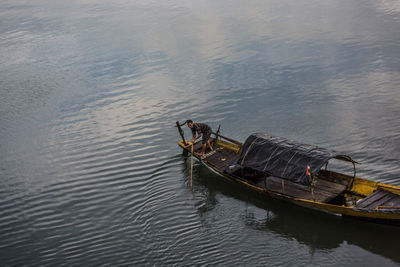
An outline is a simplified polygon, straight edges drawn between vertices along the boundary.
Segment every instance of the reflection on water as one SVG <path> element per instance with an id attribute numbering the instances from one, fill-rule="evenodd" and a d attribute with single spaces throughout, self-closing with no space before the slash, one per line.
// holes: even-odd
<path id="1" fill-rule="evenodd" d="M 198 178 L 195 187 L 200 187 L 201 195 L 201 205 L 199 205 L 198 210 L 202 216 L 216 208 L 217 203 L 216 199 L 221 195 L 225 198 L 234 198 L 246 203 L 244 208 L 240 210 L 240 216 L 244 224 L 252 229 L 266 233 L 272 232 L 284 240 L 294 239 L 301 244 L 305 244 L 309 248 L 309 252 L 313 255 L 321 251 L 323 252 L 332 251 L 340 247 L 354 245 L 372 253 L 384 256 L 396 262 L 400 263 L 397 247 L 393 245 L 400 236 L 400 228 L 393 226 L 376 224 L 349 218 L 344 218 L 315 211 L 310 210 L 277 200 L 256 192 L 249 189 L 243 189 L 243 186 L 234 182 L 210 173 L 207 175 L 208 170 L 203 165 L 198 165 L 195 173 L 202 173 L 202 176 L 207 176 L 207 179 Z M 281 246 L 277 246 L 277 253 L 282 253 Z"/>
<path id="2" fill-rule="evenodd" d="M 180 155 L 175 121 L 190 118 L 210 124 L 215 129 L 221 123 L 223 134 L 242 141 L 252 132 L 265 132 L 347 153 L 362 164 L 357 174 L 368 179 L 399 185 L 400 131 L 399 114 L 400 104 L 400 60 L 399 5 L 394 1 L 292 1 L 209 1 L 192 3 L 178 0 L 169 2 L 89 0 L 58 2 L 47 0 L 13 1 L 5 0 L 0 8 L 0 262 L 4 265 L 226 265 L 364 265 L 394 265 L 399 259 L 389 241 L 398 236 L 398 231 L 389 227 L 344 220 L 310 212 L 261 197 L 216 176 L 196 163 L 194 170 L 194 190 L 189 190 L 190 169 Z"/>

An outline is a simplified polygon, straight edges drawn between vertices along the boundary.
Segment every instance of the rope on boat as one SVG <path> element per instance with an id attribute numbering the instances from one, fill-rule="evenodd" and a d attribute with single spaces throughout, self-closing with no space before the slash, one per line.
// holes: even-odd
<path id="1" fill-rule="evenodd" d="M 245 154 L 241 162 L 241 166 L 243 167 L 243 162 L 244 164 L 245 159 L 247 156 L 252 147 L 257 140 L 261 138 L 259 137 L 257 137 L 250 145 Z"/>
<path id="2" fill-rule="evenodd" d="M 276 147 L 276 148 L 271 154 L 263 170 L 264 173 L 272 157 L 279 148 L 279 146 Z"/>
<path id="3" fill-rule="evenodd" d="M 286 170 L 288 166 L 291 161 L 295 156 L 298 152 L 299 151 L 296 151 L 287 163 L 284 170 L 283 171 L 281 175 L 282 179 L 283 178 Z"/>
<path id="4" fill-rule="evenodd" d="M 247 150 L 241 162 L 241 166 L 242 176 L 244 178 L 243 164 L 249 152 L 254 144 L 260 137 L 257 137 L 251 144 Z"/>

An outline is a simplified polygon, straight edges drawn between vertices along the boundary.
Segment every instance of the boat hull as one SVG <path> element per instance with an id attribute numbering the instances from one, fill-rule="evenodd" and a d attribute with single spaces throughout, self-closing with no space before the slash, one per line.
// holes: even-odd
<path id="1" fill-rule="evenodd" d="M 222 171 L 206 161 L 195 152 L 194 157 L 213 172 L 226 179 L 232 180 L 245 186 L 253 190 L 273 198 L 288 202 L 306 208 L 338 216 L 349 217 L 357 219 L 389 224 L 400 225 L 400 210 L 387 212 L 380 210 L 361 210 L 354 206 L 338 205 L 320 202 L 313 200 L 294 197 L 268 190 L 268 188 L 257 186 L 249 182 L 242 179 L 239 179 Z M 360 199 L 369 195 L 378 189 L 383 188 L 395 194 L 400 194 L 400 187 L 385 184 L 371 181 L 357 177 L 353 180 L 352 187 L 348 192 L 354 192 L 358 197 Z M 220 146 L 231 150 L 238 154 L 240 149 L 239 145 L 219 140 L 216 143 Z M 186 141 L 186 146 L 182 140 L 177 144 L 188 152 L 190 153 L 191 142 Z"/>

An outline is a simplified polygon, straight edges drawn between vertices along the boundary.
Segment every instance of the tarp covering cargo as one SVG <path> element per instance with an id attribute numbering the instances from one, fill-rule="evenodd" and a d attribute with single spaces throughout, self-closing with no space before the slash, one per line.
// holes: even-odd
<path id="1" fill-rule="evenodd" d="M 242 167 L 246 167 L 274 176 L 289 180 L 296 183 L 306 185 L 310 185 L 311 180 L 311 176 L 315 175 L 326 162 L 333 158 L 354 162 L 350 157 L 336 152 L 315 146 L 300 143 L 280 137 L 272 136 L 268 134 L 257 133 L 249 136 L 243 145 L 238 162 Z"/>

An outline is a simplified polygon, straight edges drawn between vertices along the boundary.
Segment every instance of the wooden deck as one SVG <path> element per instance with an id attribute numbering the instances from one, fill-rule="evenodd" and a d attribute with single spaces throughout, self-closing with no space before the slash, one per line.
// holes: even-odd
<path id="1" fill-rule="evenodd" d="M 385 211 L 396 211 L 396 212 L 400 211 L 400 195 L 395 194 L 389 191 L 383 189 L 379 189 L 373 193 L 365 198 L 361 200 L 356 204 L 356 208 L 361 210 L 378 211 L 376 210 Z"/>
<path id="2" fill-rule="evenodd" d="M 266 181 L 266 185 L 268 190 L 285 195 L 292 197 L 318 201 L 319 202 L 328 202 L 346 190 L 346 186 L 339 184 L 333 183 L 322 179 L 318 179 L 315 186 L 313 195 L 311 191 L 311 187 L 300 185 L 287 180 L 283 180 L 280 178 L 269 176 Z"/>
<path id="3" fill-rule="evenodd" d="M 238 154 L 231 150 L 223 147 L 217 146 L 215 148 L 214 146 L 214 151 L 210 151 L 207 146 L 206 154 L 202 159 L 203 161 L 211 166 L 218 171 L 222 172 L 229 166 L 233 164 L 238 160 L 239 154 Z M 202 144 L 200 142 L 195 144 L 194 148 L 195 152 L 200 153 Z M 211 141 L 213 140 L 211 137 Z"/>

